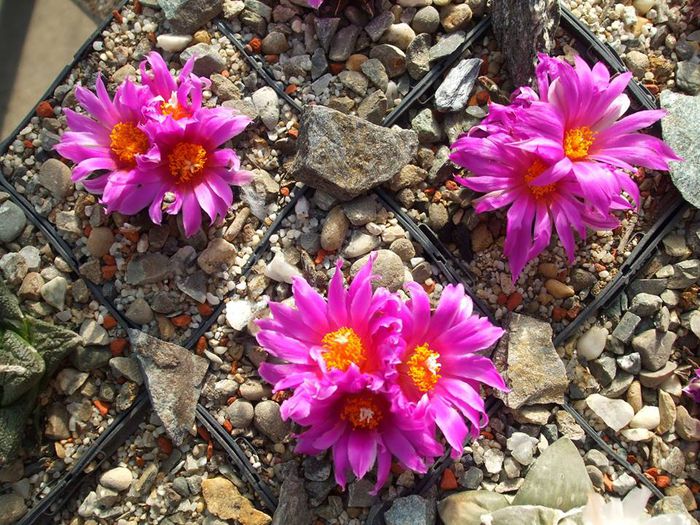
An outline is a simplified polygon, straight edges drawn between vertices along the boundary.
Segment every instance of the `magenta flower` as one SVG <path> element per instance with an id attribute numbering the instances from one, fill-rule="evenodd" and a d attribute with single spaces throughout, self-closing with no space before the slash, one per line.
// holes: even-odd
<path id="1" fill-rule="evenodd" d="M 605 64 L 598 63 L 591 69 L 581 58 L 576 57 L 576 68 L 541 53 L 536 72 L 539 90 L 539 100 L 532 100 L 528 108 L 519 113 L 519 122 L 528 136 L 521 146 L 543 157 L 552 167 L 537 180 L 539 186 L 553 183 L 571 173 L 576 177 L 586 198 L 597 207 L 602 207 L 620 192 L 620 179 L 610 167 L 633 171 L 637 165 L 653 169 L 669 170 L 668 162 L 682 160 L 660 139 L 637 132 L 662 118 L 667 113 L 662 110 L 640 111 L 621 119 L 631 104 L 624 92 L 632 76 L 629 72 L 611 79 Z"/>
<path id="2" fill-rule="evenodd" d="M 179 72 L 177 78 L 172 76 L 167 65 L 160 54 L 152 51 L 140 65 L 142 83 L 150 89 L 153 99 L 145 111 L 150 118 L 160 121 L 170 118 L 178 120 L 183 124 L 191 121 L 194 115 L 202 106 L 202 90 L 209 87 L 210 83 L 209 79 L 192 74 L 195 58 L 191 58 L 187 61 Z"/>
<path id="3" fill-rule="evenodd" d="M 620 223 L 610 214 L 611 210 L 631 208 L 630 203 L 622 196 L 620 190 L 609 197 L 610 202 L 596 207 L 597 202 L 588 202 L 581 184 L 571 174 L 548 184 L 539 183 L 544 175 L 551 172 L 553 168 L 546 160 L 515 145 L 506 133 L 496 132 L 489 136 L 479 137 L 483 130 L 475 130 L 474 134 L 463 135 L 453 145 L 452 162 L 470 170 L 474 176 L 454 178 L 469 189 L 486 194 L 474 201 L 475 210 L 479 213 L 508 207 L 506 238 L 503 251 L 509 260 L 513 282 L 517 280 L 525 265 L 548 246 L 551 238 L 553 224 L 571 262 L 575 259 L 574 232 L 578 232 L 581 237 L 585 237 L 587 226 L 597 229 L 613 229 Z M 639 191 L 633 180 L 624 171 L 607 168 L 617 185 L 629 193 L 635 201 L 639 203 Z"/>
<path id="4" fill-rule="evenodd" d="M 69 109 L 64 110 L 67 120 L 69 130 L 62 135 L 60 143 L 55 146 L 56 151 L 64 157 L 76 163 L 72 175 L 73 182 L 81 181 L 90 192 L 99 194 L 103 192 L 109 178 L 113 173 L 122 176 L 132 176 L 136 173 L 138 157 L 148 151 L 151 144 L 149 138 L 140 126 L 143 121 L 142 109 L 148 103 L 150 96 L 148 89 L 134 84 L 128 80 L 118 87 L 112 100 L 109 96 L 101 77 L 97 77 L 95 94 L 79 85 L 75 91 L 76 98 L 88 115 L 79 114 Z M 97 176 L 87 178 L 97 171 Z"/>
<path id="5" fill-rule="evenodd" d="M 333 384 L 350 370 L 371 374 L 376 372 L 375 383 L 381 384 L 389 357 L 398 341 L 398 320 L 399 302 L 387 289 L 379 288 L 373 293 L 371 281 L 373 255 L 368 262 L 357 274 L 348 289 L 344 287 L 341 260 L 336 263 L 336 271 L 329 284 L 327 301 L 302 278 L 295 278 L 293 284 L 294 308 L 280 303 L 270 303 L 271 317 L 257 322 L 261 329 L 257 336 L 258 343 L 282 363 L 261 363 L 259 371 L 262 378 L 274 385 L 274 391 L 294 389 L 305 383 L 312 384 L 317 396 L 325 397 L 335 388 Z M 310 404 L 301 399 L 295 406 L 295 413 L 309 413 Z M 319 381 L 325 377 L 329 381 Z"/>
<path id="6" fill-rule="evenodd" d="M 307 0 L 309 7 L 315 8 L 317 9 L 318 8 L 323 4 L 324 0 Z"/>
<path id="7" fill-rule="evenodd" d="M 505 332 L 500 328 L 493 326 L 488 319 L 473 314 L 471 299 L 465 295 L 462 285 L 449 285 L 444 288 L 439 304 L 432 315 L 429 296 L 418 283 L 410 283 L 405 286 L 412 297 L 402 310 L 402 337 L 406 343 L 398 367 L 398 378 L 391 391 L 401 411 L 424 413 L 430 424 L 437 424 L 453 451 L 453 456 L 459 456 L 462 452 L 465 440 L 468 436 L 477 437 L 480 429 L 489 422 L 480 392 L 481 384 L 502 390 L 508 389 L 490 359 L 477 354 L 496 343 Z"/>
<path id="8" fill-rule="evenodd" d="M 432 459 L 441 454 L 442 448 L 426 430 L 422 417 L 410 417 L 392 408 L 392 397 L 383 389 L 377 390 L 373 388 L 375 381 L 354 367 L 341 377 L 335 386 L 335 390 L 328 397 L 313 400 L 313 410 L 295 419 L 298 424 L 308 428 L 298 436 L 298 443 L 295 452 L 316 455 L 330 448 L 332 452 L 336 483 L 345 488 L 347 471 L 351 470 L 357 478 L 363 478 L 377 462 L 377 477 L 373 493 L 377 493 L 388 479 L 393 455 L 408 468 L 420 473 L 426 472 L 426 458 Z M 303 386 L 292 399 L 285 400 L 283 410 L 298 398 L 309 396 Z"/>
<path id="9" fill-rule="evenodd" d="M 249 118 L 235 113 L 226 108 L 200 108 L 183 124 L 179 121 L 171 118 L 161 121 L 150 121 L 143 128 L 154 145 L 137 159 L 138 170 L 112 175 L 103 195 L 108 212 L 117 211 L 129 215 L 148 207 L 151 220 L 157 224 L 161 224 L 163 207 L 168 214 L 178 214 L 182 209 L 185 234 L 192 237 L 202 224 L 201 210 L 205 211 L 213 223 L 220 217 L 224 217 L 233 201 L 232 185 L 241 185 L 251 180 L 251 174 L 240 169 L 240 161 L 234 150 L 219 147 L 242 132 L 250 122 Z M 172 200 L 164 205 L 166 194 L 172 196 Z"/>
<path id="10" fill-rule="evenodd" d="M 683 390 L 683 392 L 692 398 L 696 403 L 700 403 L 700 369 L 695 369 L 695 377 L 690 380 L 688 384 Z"/>

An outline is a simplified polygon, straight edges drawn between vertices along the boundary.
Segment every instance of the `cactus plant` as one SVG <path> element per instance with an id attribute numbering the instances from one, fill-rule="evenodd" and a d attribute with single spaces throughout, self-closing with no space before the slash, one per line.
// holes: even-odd
<path id="1" fill-rule="evenodd" d="M 78 334 L 64 328 L 24 315 L 20 308 L 18 299 L 11 293 L 4 283 L 0 280 L 0 466 L 16 456 L 21 442 L 25 421 L 33 409 L 36 397 L 63 359 L 83 343 Z"/>

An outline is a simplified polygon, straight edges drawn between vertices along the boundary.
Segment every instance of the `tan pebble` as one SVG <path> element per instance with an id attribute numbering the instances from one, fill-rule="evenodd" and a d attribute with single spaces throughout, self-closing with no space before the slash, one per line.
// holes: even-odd
<path id="1" fill-rule="evenodd" d="M 659 390 L 659 402 L 660 422 L 656 430 L 656 431 L 660 436 L 671 430 L 674 426 L 676 418 L 676 407 L 674 402 L 672 396 L 663 390 Z"/>
<path id="2" fill-rule="evenodd" d="M 627 402 L 631 405 L 635 413 L 639 412 L 643 406 L 643 403 L 641 389 L 641 384 L 637 381 L 633 381 L 630 385 L 628 389 L 626 394 L 626 398 Z"/>
<path id="3" fill-rule="evenodd" d="M 493 243 L 493 236 L 486 223 L 480 223 L 472 232 L 471 238 L 472 250 L 476 253 L 480 252 L 490 247 Z"/>
<path id="4" fill-rule="evenodd" d="M 346 64 L 346 68 L 351 71 L 360 72 L 362 64 L 368 60 L 367 56 L 360 54 L 353 54 L 347 59 Z"/>
<path id="5" fill-rule="evenodd" d="M 547 278 L 554 279 L 557 277 L 558 271 L 556 265 L 553 263 L 541 263 L 538 267 L 538 273 Z"/>
<path id="6" fill-rule="evenodd" d="M 550 278 L 545 282 L 545 286 L 548 292 L 554 297 L 558 299 L 563 299 L 571 297 L 575 294 L 573 288 L 555 279 Z"/>

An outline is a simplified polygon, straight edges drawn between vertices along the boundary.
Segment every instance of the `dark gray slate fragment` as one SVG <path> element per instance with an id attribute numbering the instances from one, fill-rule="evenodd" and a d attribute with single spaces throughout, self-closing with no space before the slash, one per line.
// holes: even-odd
<path id="1" fill-rule="evenodd" d="M 144 376 L 154 410 L 161 420 L 168 434 L 177 446 L 181 445 L 194 424 L 197 403 L 200 395 L 204 377 L 208 368 L 207 360 L 178 345 L 164 341 L 133 329 L 128 331 L 132 349 L 136 356 Z"/>
<path id="2" fill-rule="evenodd" d="M 667 362 L 672 352 L 674 343 L 677 337 L 676 333 L 670 332 L 664 333 L 654 329 L 650 329 L 645 331 L 633 338 L 632 343 L 633 348 L 641 355 L 642 365 L 645 370 L 656 371 L 662 368 Z"/>
<path id="3" fill-rule="evenodd" d="M 402 525 L 406 524 L 421 525 L 434 525 L 436 518 L 435 502 L 416 495 L 409 496 L 395 499 L 391 507 L 385 514 L 385 518 L 387 525 Z"/>
<path id="4" fill-rule="evenodd" d="M 159 0 L 159 4 L 164 13 L 166 18 L 176 32 L 186 34 L 192 33 L 203 26 L 223 11 L 223 0 Z"/>
<path id="5" fill-rule="evenodd" d="M 558 0 L 493 0 L 491 6 L 494 33 L 505 56 L 505 62 L 515 86 L 529 85 L 533 80 L 537 52 L 548 52 L 553 46 L 555 32 L 559 23 L 560 13 Z"/>
<path id="6" fill-rule="evenodd" d="M 298 141 L 298 152 L 291 169 L 294 178 L 341 200 L 349 200 L 389 180 L 411 161 L 417 150 L 418 141 L 415 133 L 407 130 L 388 129 L 322 106 L 310 106 L 305 109 Z"/>
<path id="7" fill-rule="evenodd" d="M 687 201 L 695 207 L 700 207 L 700 143 L 698 136 L 698 122 L 700 122 L 700 96 L 688 96 L 668 90 L 662 90 L 661 95 L 661 106 L 669 112 L 662 120 L 663 139 L 684 161 L 670 163 L 670 172 L 673 183 Z"/>
<path id="8" fill-rule="evenodd" d="M 303 482 L 298 476 L 296 471 L 292 471 L 285 479 L 281 487 L 278 505 L 273 517 L 271 525 L 307 525 L 313 521 L 309 505 L 308 498 Z"/>
<path id="9" fill-rule="evenodd" d="M 635 314 L 628 311 L 624 315 L 612 333 L 612 335 L 624 343 L 628 343 L 631 339 L 637 326 L 640 322 L 641 318 Z"/>

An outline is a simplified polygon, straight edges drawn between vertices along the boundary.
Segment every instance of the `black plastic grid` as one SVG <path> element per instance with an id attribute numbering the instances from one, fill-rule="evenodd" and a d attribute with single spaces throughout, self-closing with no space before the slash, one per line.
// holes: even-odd
<path id="1" fill-rule="evenodd" d="M 50 491 L 19 523 L 23 525 L 48 522 L 87 478 L 87 466 L 92 473 L 133 433 L 144 418 L 148 408 L 148 397 L 143 390 L 131 407 L 119 415 L 103 433 L 82 455 L 72 468 L 57 481 Z M 676 196 L 668 206 L 667 210 L 644 236 L 616 276 L 596 298 L 554 341 L 558 346 L 570 338 L 581 324 L 616 297 L 633 278 L 653 252 L 665 234 L 673 228 L 685 211 L 685 204 Z M 378 190 L 377 195 L 393 211 L 414 240 L 423 246 L 430 260 L 440 271 L 448 282 L 462 282 L 469 291 L 475 281 L 462 262 L 441 246 L 434 233 L 424 225 L 416 225 L 386 191 Z M 200 404 L 197 409 L 197 421 L 208 430 L 212 438 L 220 445 L 243 476 L 254 488 L 259 498 L 269 511 L 274 511 L 276 504 L 274 497 L 251 466 L 242 447 Z M 442 76 L 490 27 L 490 17 L 484 17 L 467 35 L 466 40 L 459 49 L 439 63 L 407 94 L 399 105 L 383 120 L 383 125 L 391 126 L 431 88 Z M 78 276 L 78 262 L 67 244 L 55 231 L 50 223 L 36 212 L 28 201 L 0 173 L 0 185 L 23 210 L 29 219 L 47 238 Z M 593 56 L 602 60 L 615 72 L 626 71 L 625 66 L 615 51 L 606 44 L 602 44 L 568 9 L 562 6 L 562 22 L 580 41 L 585 41 L 588 59 Z M 655 496 L 663 497 L 656 487 L 611 449 L 598 433 L 569 404 L 563 405 L 597 444 L 632 475 L 651 489 Z M 231 41 L 261 76 L 288 103 L 299 112 L 303 109 L 282 90 L 267 72 L 265 66 L 247 52 L 224 21 L 216 19 L 215 24 Z M 267 231 L 244 267 L 244 277 L 269 247 L 269 239 L 307 189 L 299 186 L 290 200 Z M 56 88 L 84 56 L 111 21 L 108 17 L 75 54 L 72 62 L 63 69 L 40 100 L 50 98 Z M 437 482 L 443 470 L 452 463 L 447 456 L 435 463 L 426 476 L 419 480 L 411 493 L 424 493 Z M 122 328 L 137 328 L 104 297 L 99 287 L 85 279 L 86 284 L 95 298 L 110 311 Z M 630 92 L 642 108 L 656 108 L 654 96 L 634 80 L 630 85 Z M 183 346 L 191 349 L 202 334 L 208 330 L 223 310 L 223 300 L 213 314 L 191 335 Z M 0 154 L 4 154 L 15 137 L 33 117 L 32 111 L 0 145 Z M 391 502 L 377 506 L 371 510 L 369 523 L 383 523 L 383 515 Z M 487 307 L 471 294 L 482 313 L 493 318 Z M 498 407 L 498 403 L 489 398 L 487 405 L 490 416 Z M 117 11 L 127 4 L 128 0 L 122 0 Z"/>

